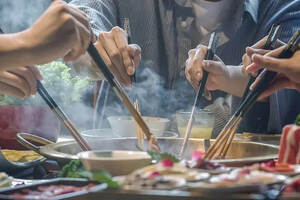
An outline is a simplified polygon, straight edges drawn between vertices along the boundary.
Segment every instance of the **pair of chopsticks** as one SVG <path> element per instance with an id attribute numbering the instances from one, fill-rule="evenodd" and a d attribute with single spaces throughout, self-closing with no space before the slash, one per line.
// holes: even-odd
<path id="1" fill-rule="evenodd" d="M 82 149 L 82 150 L 87 151 L 91 150 L 91 148 L 88 144 L 81 136 L 79 132 L 72 123 L 67 116 L 63 111 L 58 105 L 48 92 L 41 82 L 38 79 L 37 84 L 37 90 L 40 95 L 46 103 L 50 108 L 56 115 L 60 120 L 66 127 Z M 0 34 L 4 33 L 0 27 Z"/>
<path id="2" fill-rule="evenodd" d="M 160 153 L 160 148 L 157 141 L 153 135 L 150 131 L 147 125 L 141 116 L 139 112 L 138 112 L 130 101 L 129 98 L 120 84 L 101 57 L 94 45 L 91 42 L 88 48 L 88 52 L 103 74 L 121 101 L 131 114 L 142 130 L 146 137 L 149 142 L 151 148 L 156 151 Z"/>
<path id="3" fill-rule="evenodd" d="M 237 110 L 229 121 L 225 126 L 219 135 L 214 143 L 209 149 L 204 158 L 207 159 L 223 158 L 227 155 L 228 150 L 238 126 L 242 119 L 255 103 L 264 90 L 265 91 L 268 86 L 273 80 L 277 73 L 264 69 L 258 76 L 256 79 L 259 81 L 255 88 L 249 92 L 245 99 L 241 103 Z M 300 42 L 300 30 L 298 30 L 293 36 L 288 43 L 285 48 L 280 54 L 278 58 L 291 58 L 297 49 Z"/>
<path id="4" fill-rule="evenodd" d="M 183 142 L 181 146 L 179 157 L 182 157 L 186 149 L 187 145 L 191 132 L 193 124 L 194 118 L 194 114 L 196 110 L 199 106 L 200 100 L 203 95 L 208 76 L 208 72 L 205 70 L 203 70 L 203 75 L 201 83 L 197 92 L 196 96 L 192 110 L 188 123 L 185 135 Z M 205 58 L 205 60 L 213 60 L 216 49 L 217 48 L 218 38 L 217 34 L 214 32 L 213 32 L 210 37 L 210 39 L 207 51 Z"/>

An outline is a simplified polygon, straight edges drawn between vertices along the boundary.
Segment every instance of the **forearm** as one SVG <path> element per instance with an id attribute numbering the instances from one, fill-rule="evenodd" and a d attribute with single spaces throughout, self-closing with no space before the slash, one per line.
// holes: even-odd
<path id="1" fill-rule="evenodd" d="M 235 96 L 240 97 L 242 96 L 249 79 L 249 77 L 241 71 L 241 66 L 226 66 L 227 68 L 227 78 L 223 80 L 220 84 L 220 90 L 224 91 L 230 94 Z"/>
<path id="2" fill-rule="evenodd" d="M 29 64 L 28 62 L 32 59 L 30 50 L 30 46 L 27 43 L 25 31 L 21 32 L 12 34 L 6 34 L 0 35 L 0 70 L 6 70 L 10 68 L 22 66 Z"/>

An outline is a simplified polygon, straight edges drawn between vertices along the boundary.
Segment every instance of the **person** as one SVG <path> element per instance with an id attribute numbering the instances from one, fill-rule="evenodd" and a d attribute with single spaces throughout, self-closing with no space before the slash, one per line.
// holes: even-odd
<path id="1" fill-rule="evenodd" d="M 28 97 L 36 93 L 37 81 L 43 79 L 38 69 L 35 65 L 47 63 L 62 57 L 66 61 L 73 61 L 83 54 L 84 54 L 92 38 L 91 30 L 87 16 L 83 12 L 76 8 L 67 4 L 60 0 L 58 0 L 53 2 L 41 17 L 29 28 L 21 32 L 9 34 L 0 34 L 0 93 L 11 95 L 21 98 Z"/>
<path id="2" fill-rule="evenodd" d="M 143 98 L 145 101 L 141 107 L 141 112 L 146 115 L 173 116 L 175 110 L 191 108 L 193 102 L 194 92 L 185 79 L 185 63 L 189 50 L 200 44 L 207 44 L 211 32 L 216 31 L 221 37 L 217 54 L 227 65 L 238 65 L 246 47 L 254 43 L 267 34 L 273 23 L 282 23 L 283 29 L 280 39 L 286 41 L 298 25 L 297 21 L 299 2 L 292 0 L 288 1 L 278 0 L 273 1 L 245 0 L 241 1 L 227 0 L 214 1 L 210 0 L 166 0 L 162 1 L 150 0 L 146 1 L 130 0 L 123 1 L 85 0 L 74 0 L 70 3 L 85 11 L 91 19 L 92 28 L 99 41 L 97 46 L 100 53 L 113 72 L 124 85 L 130 85 L 130 77 L 134 72 L 138 61 L 131 58 L 139 58 L 142 53 L 142 59 L 137 70 L 137 80 L 140 84 L 145 86 L 146 93 Z M 212 93 L 212 101 L 202 101 L 202 108 L 216 101 L 209 108 L 214 110 L 217 117 L 215 134 L 223 127 L 225 121 L 230 117 L 231 107 L 224 99 L 216 98 L 221 94 Z M 129 23 L 132 45 L 128 43 L 123 30 Z M 262 121 L 262 116 L 255 116 L 253 124 L 261 124 L 260 131 L 268 124 Z M 156 78 L 146 73 L 148 68 L 160 76 L 160 81 L 146 80 Z M 156 82 L 161 83 L 162 87 L 155 87 Z M 138 44 L 141 50 L 137 47 L 132 44 Z M 124 112 L 117 112 L 113 114 L 120 114 Z"/>
<path id="3" fill-rule="evenodd" d="M 253 74 L 253 75 L 257 74 L 258 70 L 264 68 L 268 70 L 273 71 L 278 73 L 266 91 L 264 91 L 260 98 L 265 98 L 285 88 L 298 90 L 300 93 L 300 66 L 299 62 L 300 58 L 300 51 L 296 51 L 294 55 L 289 59 L 280 59 L 276 58 L 281 52 L 285 46 L 276 49 L 265 54 L 265 52 L 256 52 L 252 54 L 252 63 L 246 66 L 246 70 L 249 74 Z M 255 87 L 256 82 L 255 81 L 251 87 Z"/>
<path id="4" fill-rule="evenodd" d="M 235 65 L 233 66 L 223 61 L 216 55 L 213 61 L 205 61 L 203 58 L 207 48 L 200 44 L 197 48 L 193 49 L 189 52 L 189 57 L 186 62 L 186 77 L 194 88 L 197 88 L 202 78 L 202 69 L 208 70 L 209 74 L 206 90 L 212 91 L 221 90 L 234 95 L 233 102 L 233 113 L 238 105 L 246 87 L 249 77 L 241 65 Z M 259 133 L 280 133 L 283 126 L 292 122 L 300 111 L 300 109 L 297 102 L 300 100 L 300 93 L 294 90 L 283 90 L 267 98 L 261 98 L 248 113 L 241 124 L 238 131 L 243 132 L 245 131 Z M 279 38 L 285 42 L 287 42 L 293 34 L 299 27 L 298 23 L 292 19 L 283 22 L 282 19 L 287 19 L 289 15 L 286 11 L 287 8 L 291 9 L 289 12 L 294 8 L 295 12 L 300 6 L 298 2 L 290 2 L 284 6 L 277 12 L 281 15 L 276 14 L 272 17 L 273 23 L 281 25 L 281 28 Z M 255 53 L 265 53 L 267 52 L 261 49 L 265 43 L 266 37 L 264 38 L 251 47 L 246 47 L 246 53 L 243 57 L 243 61 L 247 63 L 251 59 L 251 55 Z M 278 47 L 281 43 L 280 41 L 277 45 Z"/>

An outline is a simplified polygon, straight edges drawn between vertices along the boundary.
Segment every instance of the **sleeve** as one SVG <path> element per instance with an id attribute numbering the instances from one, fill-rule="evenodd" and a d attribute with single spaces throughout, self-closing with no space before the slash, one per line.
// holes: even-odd
<path id="1" fill-rule="evenodd" d="M 297 114 L 300 113 L 299 105 L 300 99 L 300 93 L 295 90 L 284 89 L 270 96 L 269 101 L 269 115 L 268 128 L 268 132 L 281 133 L 282 128 L 286 125 L 293 123 L 296 118 Z M 279 39 L 287 43 L 288 41 L 296 31 L 300 29 L 300 11 L 298 11 L 293 13 L 289 13 L 280 18 L 281 30 L 281 34 Z"/>
<path id="2" fill-rule="evenodd" d="M 281 133 L 282 128 L 287 124 L 293 123 L 297 114 L 300 110 L 297 102 L 300 102 L 300 92 L 284 89 L 276 93 L 275 93 L 269 97 L 268 102 L 257 102 L 246 115 L 241 123 L 239 131 L 242 132 L 244 131 L 260 133 Z M 279 38 L 282 41 L 287 42 L 292 36 L 300 27 L 300 11 L 293 12 L 287 12 L 277 17 L 272 20 L 269 20 L 268 24 L 280 24 L 281 28 Z"/>
<path id="3" fill-rule="evenodd" d="M 80 9 L 86 13 L 87 14 L 91 21 L 90 22 L 95 35 L 98 36 L 101 31 L 110 31 L 113 27 L 117 25 L 118 19 L 117 21 L 118 14 L 118 10 L 117 12 L 118 7 L 116 1 L 114 0 L 74 0 L 70 2 L 70 4 Z"/>

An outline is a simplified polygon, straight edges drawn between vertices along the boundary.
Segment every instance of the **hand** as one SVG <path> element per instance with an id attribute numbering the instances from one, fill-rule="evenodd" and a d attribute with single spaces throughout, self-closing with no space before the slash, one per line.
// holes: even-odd
<path id="1" fill-rule="evenodd" d="M 140 62 L 141 58 L 141 48 L 136 44 L 132 44 L 128 45 L 127 36 L 124 30 L 118 27 L 114 27 L 111 31 L 107 32 L 101 32 L 95 45 L 95 46 L 101 55 L 103 59 L 108 66 L 120 82 L 126 86 L 130 86 L 131 82 L 130 81 L 130 75 L 133 75 Z"/>
<path id="2" fill-rule="evenodd" d="M 35 23 L 32 27 L 25 31 L 20 33 L 21 37 L 26 43 L 31 54 L 35 58 L 31 58 L 33 63 L 31 64 L 41 64 L 49 62 L 61 57 L 63 57 L 65 61 L 71 61 L 77 59 L 80 55 L 84 54 L 88 46 L 92 39 L 92 32 L 89 24 L 89 20 L 85 14 L 85 13 L 74 7 L 67 4 L 60 0 L 55 0 L 42 16 Z"/>
<path id="3" fill-rule="evenodd" d="M 23 98 L 28 97 L 35 94 L 37 89 L 37 80 L 42 80 L 42 77 L 39 71 L 36 67 L 20 67 L 7 71 L 1 71 L 0 74 L 0 94 L 4 94 L 18 97 L 19 98 Z"/>
<path id="4" fill-rule="evenodd" d="M 196 89 L 199 87 L 199 84 L 202 79 L 203 71 L 203 69 L 210 73 L 209 74 L 206 85 L 206 89 L 209 90 L 218 90 L 222 89 L 222 83 L 226 82 L 227 77 L 229 76 L 227 66 L 223 63 L 221 59 L 216 56 L 214 57 L 214 61 L 212 61 L 204 60 L 207 51 L 207 47 L 202 45 L 200 45 L 195 49 L 193 49 L 189 51 L 189 57 L 186 62 L 186 66 L 185 73 L 186 77 L 193 87 Z"/>
<path id="5" fill-rule="evenodd" d="M 274 93 L 284 88 L 296 89 L 300 91 L 300 51 L 297 51 L 292 58 L 288 59 L 281 59 L 273 58 L 278 56 L 285 47 L 283 46 L 270 52 L 264 56 L 255 53 L 252 57 L 253 63 L 246 68 L 249 73 L 256 73 L 260 69 L 265 68 L 271 71 L 274 71 L 278 73 L 277 75 L 266 91 L 262 94 L 260 98 L 263 98 L 269 96 Z M 251 87 L 252 90 L 259 81 L 260 80 L 256 80 Z"/>
<path id="6" fill-rule="evenodd" d="M 243 56 L 242 59 L 243 63 L 242 70 L 245 74 L 249 75 L 248 73 L 246 69 L 247 67 L 248 66 L 253 62 L 252 59 L 253 54 L 265 55 L 266 54 L 272 50 L 266 50 L 262 48 L 265 46 L 268 36 L 265 36 L 265 37 L 252 46 L 246 48 L 246 52 Z M 285 44 L 282 41 L 278 40 L 277 40 L 275 44 L 275 47 L 279 47 Z M 258 74 L 255 71 L 254 73 L 250 74 L 250 75 L 255 76 Z"/>

